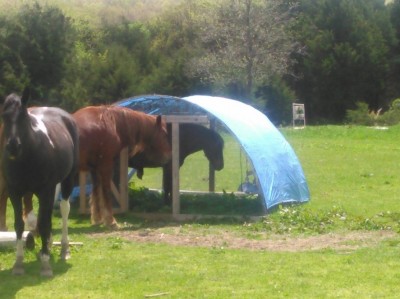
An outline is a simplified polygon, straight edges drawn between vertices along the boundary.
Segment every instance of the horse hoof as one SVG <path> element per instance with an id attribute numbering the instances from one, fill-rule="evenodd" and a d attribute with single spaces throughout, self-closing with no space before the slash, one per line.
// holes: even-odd
<path id="1" fill-rule="evenodd" d="M 12 272 L 13 275 L 21 275 L 25 274 L 25 272 L 23 264 L 23 259 L 21 257 L 17 257 L 17 259 L 13 267 Z"/>
<path id="2" fill-rule="evenodd" d="M 62 247 L 60 255 L 61 260 L 65 261 L 71 258 L 71 253 L 69 249 L 69 246 L 67 245 L 62 245 Z"/>
<path id="3" fill-rule="evenodd" d="M 43 266 L 41 270 L 40 275 L 43 277 L 51 277 L 53 276 L 53 272 L 50 266 L 47 267 Z"/>
<path id="4" fill-rule="evenodd" d="M 53 275 L 53 273 L 49 260 L 48 261 L 49 256 L 42 256 L 42 261 L 40 275 L 43 277 L 52 277 Z"/>
<path id="5" fill-rule="evenodd" d="M 13 269 L 12 270 L 12 274 L 15 275 L 19 276 L 20 275 L 24 275 L 25 273 L 24 267 L 21 265 L 14 265 Z"/>
<path id="6" fill-rule="evenodd" d="M 101 226 L 103 223 L 104 222 L 100 219 L 91 219 L 91 225 L 94 226 Z"/>
<path id="7" fill-rule="evenodd" d="M 8 231 L 8 227 L 6 226 L 0 226 L 0 231 L 6 231 L 4 232 Z"/>
<path id="8" fill-rule="evenodd" d="M 119 228 L 119 226 L 117 222 L 112 222 L 112 223 L 107 225 L 107 228 L 111 230 L 118 230 Z"/>

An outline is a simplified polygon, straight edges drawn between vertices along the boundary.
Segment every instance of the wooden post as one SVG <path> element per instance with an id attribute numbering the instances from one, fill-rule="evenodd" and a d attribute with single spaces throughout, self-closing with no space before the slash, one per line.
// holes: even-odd
<path id="1" fill-rule="evenodd" d="M 128 203 L 128 148 L 126 147 L 121 151 L 120 156 L 120 184 L 119 188 L 120 192 L 120 206 L 121 212 L 125 212 L 128 211 L 129 204 Z"/>
<path id="2" fill-rule="evenodd" d="M 180 214 L 180 200 L 179 179 L 179 158 L 180 160 L 179 153 L 179 123 L 173 121 L 172 125 L 172 211 L 174 216 Z"/>
<path id="3" fill-rule="evenodd" d="M 0 232 L 0 247 L 15 247 L 16 241 L 16 233 L 14 232 Z M 33 250 L 35 246 L 35 242 L 33 233 L 29 231 L 24 231 L 22 235 L 22 240 L 25 247 L 30 250 Z"/>
<path id="4" fill-rule="evenodd" d="M 80 171 L 79 174 L 79 180 L 80 204 L 79 211 L 81 214 L 85 214 L 87 213 L 87 209 L 86 188 L 86 178 L 87 172 L 83 171 Z"/>
<path id="5" fill-rule="evenodd" d="M 215 192 L 215 170 L 211 163 L 209 163 L 209 191 L 211 192 Z M 215 120 L 211 120 L 213 121 L 210 121 L 210 128 L 211 130 L 215 130 Z"/>

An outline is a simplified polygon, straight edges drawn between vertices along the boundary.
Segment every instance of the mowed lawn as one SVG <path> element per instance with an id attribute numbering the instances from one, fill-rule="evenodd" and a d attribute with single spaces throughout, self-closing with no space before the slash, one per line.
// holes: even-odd
<path id="1" fill-rule="evenodd" d="M 383 211 L 400 211 L 400 127 L 396 126 L 388 129 L 379 129 L 363 127 L 343 126 L 323 126 L 321 127 L 308 127 L 304 130 L 285 129 L 283 132 L 295 150 L 301 162 L 307 178 L 311 194 L 311 200 L 309 204 L 311 209 L 326 209 L 334 205 L 342 206 L 348 213 L 368 217 Z"/>
<path id="2" fill-rule="evenodd" d="M 15 254 L 13 249 L 0 249 L 0 298 L 130 298 L 397 298 L 400 291 L 400 239 L 397 233 L 399 221 L 395 216 L 392 220 L 394 226 L 386 231 L 351 231 L 339 226 L 322 235 L 318 229 L 302 233 L 287 230 L 283 233 L 268 230 L 264 223 L 272 219 L 278 223 L 287 221 L 287 215 L 279 209 L 259 222 L 251 223 L 231 220 L 197 221 L 187 223 L 151 222 L 138 219 L 128 214 L 116 216 L 122 227 L 120 232 L 113 232 L 101 227 L 91 227 L 88 216 L 80 216 L 73 210 L 71 217 L 70 240 L 83 242 L 83 246 L 73 247 L 71 260 L 65 263 L 60 262 L 58 257 L 59 247 L 53 247 L 55 276 L 50 280 L 39 277 L 39 263 L 36 259 L 36 252 L 26 252 L 26 275 L 19 277 L 11 276 L 11 270 Z M 299 214 L 318 215 L 338 208 L 350 218 L 366 220 L 380 214 L 397 215 L 400 211 L 399 199 L 400 183 L 400 126 L 383 130 L 361 127 L 333 126 L 320 126 L 297 130 L 286 128 L 281 130 L 296 152 L 305 172 L 311 192 L 311 201 L 301 207 Z M 226 168 L 217 174 L 216 190 L 235 191 L 243 179 L 247 166 L 236 142 L 229 135 L 223 134 L 226 141 L 225 156 Z M 182 189 L 207 190 L 207 166 L 203 153 L 191 156 L 183 167 L 181 173 Z M 335 246 L 318 249 L 296 248 L 296 242 L 312 242 L 310 237 L 341 238 L 350 234 L 383 234 L 389 237 L 366 242 L 349 238 L 345 242 L 346 247 Z M 236 240 L 282 242 L 291 240 L 292 247 L 266 248 L 234 247 Z M 160 171 L 146 169 L 143 181 L 134 180 L 134 184 L 160 188 Z M 222 239 L 230 234 L 232 242 L 208 244 L 195 242 L 213 236 L 217 239 Z M 53 220 L 56 241 L 60 238 L 60 218 L 57 210 Z M 190 241 L 181 243 L 162 242 L 170 235 Z M 11 206 L 8 213 L 8 225 L 12 227 Z M 140 240 L 152 235 L 157 236 L 149 241 Z M 135 234 L 137 239 L 126 238 L 130 233 Z"/>

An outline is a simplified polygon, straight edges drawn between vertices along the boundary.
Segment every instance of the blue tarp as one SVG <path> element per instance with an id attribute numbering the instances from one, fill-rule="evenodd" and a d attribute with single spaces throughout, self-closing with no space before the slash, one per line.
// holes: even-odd
<path id="1" fill-rule="evenodd" d="M 219 97 L 205 96 L 190 96 L 183 99 L 201 107 L 219 119 L 233 134 L 237 139 L 251 162 L 254 170 L 258 179 L 259 187 L 268 209 L 280 203 L 295 202 L 305 202 L 309 200 L 310 196 L 308 186 L 301 166 L 293 150 L 289 144 L 281 134 L 264 114 L 250 106 L 238 101 Z"/>
<path id="2" fill-rule="evenodd" d="M 142 96 L 124 100 L 116 104 L 154 114 L 195 114 L 208 113 L 221 121 L 234 135 L 245 152 L 254 169 L 258 184 L 259 194 L 263 199 L 267 210 L 281 203 L 298 202 L 307 202 L 310 198 L 309 189 L 301 166 L 291 146 L 265 115 L 256 109 L 239 101 L 225 98 L 208 96 L 192 96 L 181 98 L 154 95 L 152 96 Z"/>

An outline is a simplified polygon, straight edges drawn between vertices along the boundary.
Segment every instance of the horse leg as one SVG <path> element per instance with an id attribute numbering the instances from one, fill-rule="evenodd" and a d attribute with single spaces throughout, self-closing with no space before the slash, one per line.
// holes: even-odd
<path id="1" fill-rule="evenodd" d="M 172 164 L 173 163 L 169 162 L 163 167 L 163 179 L 164 199 L 164 204 L 167 205 L 171 205 L 172 201 Z"/>
<path id="2" fill-rule="evenodd" d="M 0 192 L 0 231 L 7 231 L 8 229 L 6 225 L 6 219 L 7 201 L 8 196 L 7 193 L 5 191 L 1 191 L 3 192 Z"/>
<path id="3" fill-rule="evenodd" d="M 23 211 L 24 219 L 27 225 L 28 230 L 32 231 L 36 230 L 37 222 L 37 218 L 33 210 L 33 203 L 32 201 L 33 193 L 26 193 L 23 197 L 24 208 Z"/>
<path id="4" fill-rule="evenodd" d="M 103 214 L 104 224 L 109 227 L 113 229 L 118 229 L 118 224 L 113 216 L 112 197 L 111 187 L 112 169 L 112 162 L 110 163 L 104 163 L 99 170 L 100 174 L 100 179 L 102 192 L 102 196 L 104 205 L 103 210 Z"/>
<path id="5" fill-rule="evenodd" d="M 0 231 L 7 231 L 6 220 L 6 213 L 7 205 L 8 193 L 5 180 L 3 176 L 1 170 L 0 172 Z"/>
<path id="6" fill-rule="evenodd" d="M 53 273 L 50 263 L 50 259 L 49 244 L 51 235 L 52 227 L 52 213 L 53 209 L 54 199 L 55 186 L 51 187 L 53 188 L 48 188 L 39 194 L 39 215 L 38 228 L 42 243 L 42 247 L 40 252 L 41 266 L 41 275 L 47 277 L 52 277 Z"/>
<path id="7" fill-rule="evenodd" d="M 68 219 L 70 211 L 70 207 L 69 196 L 71 195 L 73 187 L 73 176 L 71 175 L 65 179 L 61 184 L 61 189 L 62 199 L 60 203 L 60 208 L 62 219 L 62 227 L 61 250 L 61 259 L 66 260 L 70 258 L 69 242 L 68 235 Z"/>
<path id="8" fill-rule="evenodd" d="M 93 189 L 90 200 L 91 216 L 91 221 L 92 225 L 99 225 L 103 223 L 103 220 L 101 214 L 102 197 L 101 194 L 101 185 L 99 181 L 99 175 L 94 172 L 96 171 L 91 171 Z"/>
<path id="9" fill-rule="evenodd" d="M 11 201 L 13 206 L 14 212 L 14 227 L 16 234 L 17 238 L 16 243 L 16 260 L 12 272 L 15 275 L 23 275 L 25 272 L 23 264 L 24 252 L 23 245 L 22 236 L 24 229 L 24 223 L 22 215 L 22 203 L 21 196 L 15 195 L 11 195 Z"/>

